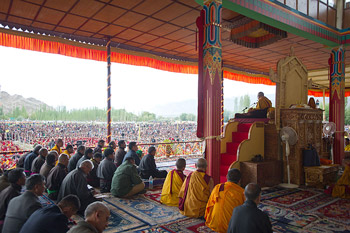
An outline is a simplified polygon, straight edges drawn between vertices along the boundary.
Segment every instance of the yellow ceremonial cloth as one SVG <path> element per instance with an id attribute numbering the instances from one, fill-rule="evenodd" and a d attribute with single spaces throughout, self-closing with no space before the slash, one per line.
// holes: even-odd
<path id="1" fill-rule="evenodd" d="M 160 202 L 163 204 L 170 206 L 178 206 L 179 204 L 179 197 L 178 197 L 180 189 L 184 181 L 182 179 L 177 173 L 176 170 L 172 170 L 172 171 L 168 173 L 164 183 L 163 185 Z M 172 181 L 171 179 L 172 175 L 173 177 Z M 170 192 L 171 189 L 171 194 Z"/>
<path id="2" fill-rule="evenodd" d="M 350 198 L 350 165 L 347 165 L 342 175 L 337 182 L 333 188 L 332 193 L 332 197 L 349 198 Z"/>
<path id="3" fill-rule="evenodd" d="M 71 154 L 69 154 L 69 153 L 66 149 L 65 151 L 64 149 L 63 154 L 67 154 L 69 156 L 69 160 L 71 158 Z"/>
<path id="4" fill-rule="evenodd" d="M 262 97 L 260 97 L 258 101 L 257 105 L 255 109 L 263 109 L 272 107 L 272 104 L 270 100 L 264 96 Z"/>
<path id="5" fill-rule="evenodd" d="M 184 211 L 180 210 L 180 213 L 188 217 L 198 218 L 204 216 L 206 207 L 210 194 L 210 188 L 204 179 L 205 174 L 204 172 L 194 171 L 191 176 L 189 182 L 187 195 L 184 204 Z M 182 186 L 179 193 L 179 197 L 183 199 L 186 186 L 186 182 L 189 177 L 187 177 Z"/>
<path id="6" fill-rule="evenodd" d="M 220 191 L 221 184 L 216 185 L 211 194 L 206 207 L 205 217 L 206 221 L 206 226 L 219 233 L 223 232 L 227 232 L 227 230 L 232 214 L 234 208 L 243 204 L 245 200 L 244 193 L 244 189 L 238 185 L 232 182 L 225 182 L 224 185 L 224 190 Z"/>
<path id="7" fill-rule="evenodd" d="M 344 148 L 344 151 L 350 151 L 350 144 L 348 145 Z"/>

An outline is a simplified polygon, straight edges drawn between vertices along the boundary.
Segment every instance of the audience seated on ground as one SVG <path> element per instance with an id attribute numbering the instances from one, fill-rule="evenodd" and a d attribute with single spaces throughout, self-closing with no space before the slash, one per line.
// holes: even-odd
<path id="1" fill-rule="evenodd" d="M 230 233 L 242 233 L 240 232 L 249 233 L 272 233 L 272 227 L 271 223 L 267 214 L 262 211 L 258 209 L 257 205 L 260 203 L 261 193 L 261 189 L 258 184 L 250 183 L 245 188 L 244 194 L 246 199 L 243 205 L 234 208 L 227 232 Z"/>
<path id="2" fill-rule="evenodd" d="M 35 174 L 40 173 L 40 170 L 42 166 L 45 162 L 45 159 L 48 154 L 48 150 L 45 148 L 41 148 L 39 151 L 39 156 L 38 156 L 34 159 L 32 163 L 31 170 L 32 174 Z"/>
<path id="3" fill-rule="evenodd" d="M 10 183 L 10 186 L 6 188 L 2 191 L 0 193 L 0 233 L 2 228 L 2 227 L 9 202 L 15 197 L 20 196 L 22 187 L 25 183 L 25 179 L 26 181 L 25 175 L 22 168 L 17 168 L 12 170 L 11 170 L 8 175 L 8 179 Z"/>
<path id="4" fill-rule="evenodd" d="M 55 146 L 49 151 L 56 151 L 59 156 L 62 152 L 63 142 L 63 140 L 59 138 L 60 139 L 57 139 Z"/>
<path id="5" fill-rule="evenodd" d="M 39 152 L 42 147 L 41 145 L 36 145 L 32 153 L 28 154 L 25 159 L 24 162 L 24 170 L 27 176 L 29 176 L 31 175 L 31 171 L 32 163 L 34 160 L 39 154 Z"/>
<path id="6" fill-rule="evenodd" d="M 48 196 L 50 199 L 55 200 L 57 199 L 58 193 L 63 180 L 66 176 L 67 174 L 67 170 L 66 170 L 68 163 L 69 159 L 68 155 L 67 155 L 63 153 L 59 157 L 57 166 L 56 166 L 52 169 L 50 171 L 48 175 L 46 184 Z"/>
<path id="7" fill-rule="evenodd" d="M 81 221 L 75 226 L 71 228 L 68 232 L 69 233 L 101 233 L 107 228 L 110 215 L 110 211 L 108 207 L 103 203 L 98 201 L 93 203 L 92 203 L 86 208 L 84 216 L 85 216 L 85 221 Z"/>
<path id="8" fill-rule="evenodd" d="M 57 205 L 49 205 L 43 208 L 39 209 L 32 214 L 26 222 L 21 229 L 20 233 L 64 233 L 69 230 L 68 225 L 69 218 L 76 214 L 80 207 L 80 203 L 79 198 L 75 195 L 68 195 L 61 200 Z"/>
<path id="9" fill-rule="evenodd" d="M 93 202 L 98 201 L 94 196 L 94 190 L 89 190 L 87 186 L 87 182 L 86 177 L 93 168 L 93 164 L 90 160 L 86 160 L 81 163 L 79 167 L 68 174 L 63 180 L 59 191 L 57 200 L 59 201 L 63 199 L 66 195 L 72 194 L 77 195 L 80 201 L 81 205 L 80 210 L 79 208 L 79 213 L 83 213 L 88 205 Z"/>
<path id="10" fill-rule="evenodd" d="M 129 197 L 139 193 L 144 193 L 144 189 L 145 185 L 138 174 L 134 158 L 131 154 L 126 154 L 123 164 L 117 168 L 112 179 L 111 190 L 112 195 L 118 197 Z"/>
<path id="11" fill-rule="evenodd" d="M 71 157 L 73 158 L 70 158 L 68 166 L 68 172 L 70 172 L 74 170 L 75 168 L 76 170 L 76 166 L 77 162 L 81 159 L 80 158 L 84 156 L 85 150 L 85 146 L 81 145 L 79 147 L 78 145 L 77 152 Z"/>
<path id="12" fill-rule="evenodd" d="M 196 164 L 197 171 L 191 172 L 186 179 L 181 188 L 179 194 L 180 199 L 179 204 L 180 213 L 188 217 L 192 217 L 197 218 L 204 216 L 206 207 L 209 197 L 214 185 L 213 179 L 208 175 L 206 174 L 207 162 L 204 158 L 199 158 Z"/>
<path id="13" fill-rule="evenodd" d="M 183 173 L 186 167 L 186 160 L 182 158 L 178 158 L 176 162 L 176 169 L 173 170 L 168 173 L 164 183 L 163 185 L 160 202 L 163 204 L 170 206 L 178 206 L 179 202 L 179 198 L 178 195 L 182 185 L 186 177 Z"/>
<path id="14" fill-rule="evenodd" d="M 138 149 L 137 143 L 135 142 L 130 142 L 128 146 L 129 147 L 129 151 L 126 154 L 123 160 L 123 163 L 126 159 L 126 157 L 131 157 L 129 156 L 133 157 L 135 162 L 136 166 L 139 166 L 140 162 L 140 159 L 136 152 Z"/>
<path id="15" fill-rule="evenodd" d="M 206 221 L 206 225 L 213 230 L 220 233 L 227 232 L 229 222 L 231 218 L 233 209 L 238 206 L 242 205 L 245 200 L 244 193 L 244 189 L 239 186 L 239 182 L 241 178 L 241 172 L 237 169 L 229 169 L 227 176 L 227 182 L 220 184 L 216 185 L 213 190 L 208 201 L 206 208 L 205 217 Z"/>
<path id="16" fill-rule="evenodd" d="M 93 159 L 91 161 L 93 162 L 94 168 L 92 169 L 87 177 L 87 180 L 88 184 L 95 188 L 99 188 L 100 186 L 100 180 L 97 176 L 97 170 L 102 159 L 102 154 L 100 153 L 96 153 L 93 155 Z M 113 172 L 112 175 L 113 177 Z"/>
<path id="17" fill-rule="evenodd" d="M 39 174 L 34 174 L 27 178 L 26 183 L 26 190 L 23 194 L 12 199 L 9 204 L 6 214 L 2 231 L 4 233 L 18 233 L 21 229 L 24 224 L 27 220 L 34 212 L 42 207 L 42 206 L 37 196 L 42 196 L 45 189 L 45 184 L 44 177 Z"/>
<path id="18" fill-rule="evenodd" d="M 46 178 L 44 179 L 46 179 L 49 173 L 54 166 L 55 168 L 56 158 L 57 152 L 55 151 L 50 151 L 46 157 L 45 163 L 42 166 L 40 170 L 40 174 Z"/>
<path id="19" fill-rule="evenodd" d="M 10 170 L 6 170 L 0 177 L 0 192 L 9 186 L 10 186 L 10 182 L 8 180 L 8 174 Z"/>
<path id="20" fill-rule="evenodd" d="M 150 146 L 148 149 L 148 154 L 142 157 L 139 167 L 140 174 L 142 179 L 147 179 L 151 176 L 154 178 L 165 178 L 167 175 L 167 171 L 163 170 L 159 170 L 157 169 L 154 157 L 156 153 L 156 149 L 154 146 Z"/>
<path id="21" fill-rule="evenodd" d="M 125 153 L 126 144 L 124 140 L 119 140 L 118 143 L 118 149 L 116 153 L 115 160 L 116 166 L 119 167 L 122 163 L 124 159 L 126 152 Z"/>
<path id="22" fill-rule="evenodd" d="M 93 150 L 90 148 L 89 148 L 85 150 L 84 155 L 84 156 L 79 159 L 76 165 L 76 168 L 78 168 L 81 163 L 85 160 L 91 160 L 93 156 Z"/>
<path id="23" fill-rule="evenodd" d="M 104 157 L 103 161 L 99 164 L 97 171 L 97 176 L 100 180 L 100 184 L 101 192 L 102 193 L 110 192 L 112 179 L 115 171 L 116 171 L 116 167 L 114 163 L 114 150 L 110 148 L 108 148 L 104 150 Z"/>
<path id="24" fill-rule="evenodd" d="M 96 146 L 92 152 L 93 154 L 97 153 L 101 153 L 102 155 L 102 149 L 103 149 L 105 145 L 105 141 L 101 139 L 101 140 L 98 141 L 98 145 Z"/>
<path id="25" fill-rule="evenodd" d="M 69 143 L 66 147 L 66 148 L 62 153 L 66 154 L 69 156 L 69 160 L 74 152 L 74 149 L 72 145 L 70 144 Z"/>

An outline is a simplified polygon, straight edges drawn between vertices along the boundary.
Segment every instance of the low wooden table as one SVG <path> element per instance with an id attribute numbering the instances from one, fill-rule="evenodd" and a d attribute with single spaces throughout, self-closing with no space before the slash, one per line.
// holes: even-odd
<path id="1" fill-rule="evenodd" d="M 305 175 L 305 182 L 307 186 L 310 186 L 319 188 L 323 188 L 327 185 L 335 184 L 336 180 L 337 174 L 339 170 L 340 166 L 336 164 L 332 165 L 326 165 L 310 167 L 304 167 Z"/>
<path id="2" fill-rule="evenodd" d="M 242 175 L 241 182 L 241 186 L 244 187 L 250 183 L 256 183 L 263 187 L 269 187 L 274 186 L 282 182 L 282 171 L 281 169 L 282 165 L 282 161 L 276 160 L 268 160 L 270 161 L 256 162 L 240 162 L 240 170 Z"/>

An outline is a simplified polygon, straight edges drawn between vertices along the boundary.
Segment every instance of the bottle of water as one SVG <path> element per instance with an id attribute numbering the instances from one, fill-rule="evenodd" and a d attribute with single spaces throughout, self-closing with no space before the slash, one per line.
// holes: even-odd
<path id="1" fill-rule="evenodd" d="M 149 178 L 149 189 L 153 189 L 153 178 L 151 175 Z"/>
<path id="2" fill-rule="evenodd" d="M 318 99 L 316 102 L 316 108 L 318 109 L 320 104 Z"/>

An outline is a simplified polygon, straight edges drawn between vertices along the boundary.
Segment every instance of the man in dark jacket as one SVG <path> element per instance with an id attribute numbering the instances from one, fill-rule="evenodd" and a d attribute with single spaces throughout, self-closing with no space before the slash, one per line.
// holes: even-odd
<path id="1" fill-rule="evenodd" d="M 87 177 L 87 180 L 88 184 L 95 188 L 99 188 L 100 186 L 100 180 L 97 176 L 97 170 L 102 159 L 102 154 L 100 153 L 96 153 L 93 155 L 93 159 L 90 161 L 92 161 L 94 166 L 92 170 L 90 172 Z"/>
<path id="2" fill-rule="evenodd" d="M 3 233 L 18 233 L 24 224 L 27 220 L 34 212 L 42 207 L 42 206 L 37 196 L 42 196 L 45 189 L 45 184 L 44 177 L 39 174 L 35 174 L 26 179 L 26 192 L 21 195 L 14 198 L 9 203 L 4 222 L 3 229 Z"/>
<path id="3" fill-rule="evenodd" d="M 72 194 L 77 195 L 80 201 L 81 206 L 78 213 L 83 214 L 87 206 L 91 203 L 98 200 L 92 195 L 94 191 L 90 191 L 87 186 L 87 181 L 86 177 L 93 168 L 93 164 L 90 160 L 86 160 L 81 163 L 79 168 L 77 168 L 68 174 L 64 179 L 61 185 L 57 200 L 59 201 L 63 199 L 66 195 Z"/>
<path id="4" fill-rule="evenodd" d="M 0 192 L 9 186 L 10 186 L 10 182 L 8 180 L 8 174 L 10 170 L 6 170 L 0 177 Z"/>
<path id="5" fill-rule="evenodd" d="M 79 159 L 76 165 L 76 168 L 78 168 L 83 161 L 86 160 L 91 160 L 93 156 L 93 150 L 90 148 L 89 148 L 85 150 L 84 155 L 84 156 Z"/>
<path id="6" fill-rule="evenodd" d="M 125 153 L 126 144 L 124 140 L 120 140 L 119 142 L 118 140 L 118 147 L 119 147 L 116 153 L 115 159 L 115 163 L 118 168 L 122 163 L 124 159 L 126 152 Z"/>
<path id="7" fill-rule="evenodd" d="M 97 172 L 97 175 L 100 180 L 101 193 L 110 192 L 112 179 L 115 171 L 116 167 L 113 161 L 114 159 L 114 150 L 110 148 L 108 148 L 104 150 L 104 160 L 99 164 Z"/>
<path id="8" fill-rule="evenodd" d="M 137 143 L 135 142 L 130 142 L 128 146 L 129 148 L 129 150 L 125 156 L 123 160 L 123 164 L 124 162 L 126 157 L 130 157 L 134 158 L 134 159 L 136 166 L 139 166 L 140 162 L 140 159 L 136 152 L 138 149 Z"/>
<path id="9" fill-rule="evenodd" d="M 20 157 L 16 164 L 16 167 L 19 168 L 24 168 L 24 162 L 26 157 L 34 151 L 30 151 L 30 152 L 25 153 L 22 155 Z"/>
<path id="10" fill-rule="evenodd" d="M 68 172 L 70 172 L 76 168 L 76 165 L 80 158 L 84 156 L 85 150 L 85 146 L 81 145 L 77 148 L 77 150 L 76 155 L 75 153 L 69 161 L 68 168 Z"/>
<path id="11" fill-rule="evenodd" d="M 61 184 L 63 180 L 66 177 L 67 173 L 67 169 L 66 169 L 69 160 L 68 155 L 62 153 L 59 157 L 57 166 L 54 167 L 49 173 L 47 179 L 46 188 L 47 186 L 48 197 L 53 200 L 56 200 L 57 198 L 58 193 L 60 189 Z"/>
<path id="12" fill-rule="evenodd" d="M 97 153 L 101 153 L 102 155 L 102 149 L 105 145 L 105 141 L 101 139 L 101 140 L 98 141 L 98 145 L 94 148 L 93 153 L 93 154 Z"/>
<path id="13" fill-rule="evenodd" d="M 80 206 L 80 202 L 77 196 L 73 195 L 69 195 L 64 198 L 56 205 L 50 205 L 36 211 L 32 214 L 23 226 L 20 233 L 64 233 L 69 230 L 68 225 L 68 221 L 71 216 L 75 214 L 79 210 Z"/>
<path id="14" fill-rule="evenodd" d="M 56 161 L 56 157 L 57 153 L 56 151 L 50 151 L 46 157 L 45 163 L 42 166 L 40 170 L 40 174 L 44 176 L 45 178 L 46 179 L 48 175 L 51 170 L 55 165 Z"/>
<path id="15" fill-rule="evenodd" d="M 42 147 L 41 145 L 36 145 L 33 151 L 33 152 L 26 156 L 25 160 L 24 161 L 24 170 L 27 176 L 29 176 L 31 175 L 31 171 L 32 163 L 34 160 L 39 154 L 39 152 Z"/>
<path id="16" fill-rule="evenodd" d="M 86 209 L 85 214 L 84 212 L 85 217 L 85 221 L 80 221 L 77 225 L 72 227 L 68 232 L 69 233 L 102 233 L 108 225 L 108 221 L 110 216 L 110 211 L 108 207 L 102 202 L 97 201 L 89 205 Z"/>
<path id="17" fill-rule="evenodd" d="M 261 189 L 258 184 L 250 183 L 245 188 L 244 195 L 245 193 L 246 200 L 243 205 L 234 208 L 229 224 L 228 231 L 226 232 L 233 233 L 272 233 L 272 226 L 270 221 L 268 215 L 257 208 L 257 206 L 260 202 L 261 193 Z"/>
<path id="18" fill-rule="evenodd" d="M 41 148 L 39 152 L 39 156 L 38 156 L 33 160 L 32 164 L 31 171 L 33 174 L 38 173 L 40 173 L 40 170 L 42 166 L 45 162 L 45 159 L 48 154 L 48 150 L 45 148 Z"/>
<path id="19" fill-rule="evenodd" d="M 148 150 L 148 154 L 144 156 L 141 160 L 139 168 L 139 170 L 143 179 L 147 179 L 151 176 L 154 178 L 165 178 L 167 175 L 167 171 L 163 170 L 159 170 L 157 169 L 154 157 L 156 153 L 156 149 L 154 146 L 150 146 Z"/>
<path id="20" fill-rule="evenodd" d="M 17 168 L 12 170 L 11 170 L 8 175 L 8 179 L 10 183 L 10 186 L 0 192 L 0 231 L 1 233 L 3 223 L 7 209 L 9 203 L 11 199 L 20 195 L 22 186 L 25 184 L 25 175 L 22 168 Z"/>

